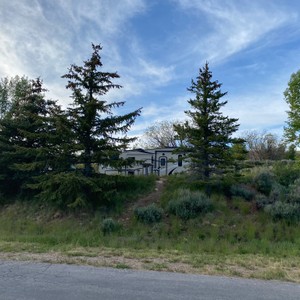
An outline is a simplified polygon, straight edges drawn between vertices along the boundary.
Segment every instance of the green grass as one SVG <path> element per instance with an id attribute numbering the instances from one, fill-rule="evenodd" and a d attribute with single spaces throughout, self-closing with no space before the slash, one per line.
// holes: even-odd
<path id="1" fill-rule="evenodd" d="M 153 224 L 145 224 L 138 222 L 132 215 L 132 220 L 114 231 L 104 235 L 102 228 L 103 220 L 111 216 L 116 221 L 119 214 L 101 211 L 72 214 L 64 214 L 48 207 L 42 207 L 28 203 L 17 203 L 3 207 L 0 212 L 0 253 L 6 253 L 11 258 L 15 256 L 20 258 L 25 253 L 35 253 L 43 261 L 53 261 L 49 258 L 44 258 L 45 254 L 57 253 L 60 258 L 59 262 L 74 263 L 80 263 L 121 268 L 131 268 L 174 271 L 211 274 L 218 274 L 251 278 L 276 279 L 300 282 L 300 273 L 298 269 L 300 261 L 300 225 L 282 221 L 273 221 L 271 217 L 262 211 L 256 211 L 253 203 L 238 197 L 234 197 L 229 200 L 221 195 L 213 195 L 211 199 L 214 210 L 189 220 L 183 220 L 176 216 L 165 214 L 161 222 Z M 188 183 L 179 177 L 170 179 L 160 205 L 165 208 L 172 197 L 174 187 L 183 186 L 188 189 Z"/>

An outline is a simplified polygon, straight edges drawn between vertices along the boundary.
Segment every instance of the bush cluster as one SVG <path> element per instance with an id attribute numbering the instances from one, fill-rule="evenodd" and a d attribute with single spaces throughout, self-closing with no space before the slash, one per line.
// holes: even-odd
<path id="1" fill-rule="evenodd" d="M 120 227 L 119 223 L 118 223 L 111 218 L 107 218 L 103 220 L 101 228 L 104 235 L 111 234 L 111 233 L 116 231 L 119 230 Z"/>
<path id="2" fill-rule="evenodd" d="M 257 191 L 267 196 L 269 196 L 274 182 L 273 178 L 273 174 L 270 172 L 264 171 L 255 176 L 253 182 L 254 180 L 254 186 L 256 187 Z"/>
<path id="3" fill-rule="evenodd" d="M 278 201 L 271 205 L 267 205 L 264 210 L 271 215 L 275 220 L 284 219 L 291 222 L 296 222 L 300 221 L 300 204 L 298 203 L 292 203 L 286 202 Z"/>
<path id="4" fill-rule="evenodd" d="M 145 207 L 141 207 L 135 208 L 134 213 L 138 221 L 139 221 L 146 224 L 150 224 L 160 222 L 162 218 L 163 214 L 163 210 L 155 205 L 156 204 L 151 204 Z"/>
<path id="5" fill-rule="evenodd" d="M 243 185 L 232 185 L 230 191 L 232 196 L 236 196 L 244 198 L 246 201 L 250 201 L 254 199 L 255 195 L 255 193 L 254 191 L 249 189 L 247 186 Z"/>
<path id="6" fill-rule="evenodd" d="M 289 222 L 296 222 L 300 221 L 300 175 L 299 168 L 296 164 L 292 165 L 279 163 L 273 167 L 272 172 L 269 170 L 264 170 L 256 175 L 253 180 L 253 183 L 259 193 L 255 198 L 257 209 L 263 209 L 276 220 L 283 219 Z M 292 171 L 289 173 L 289 169 Z"/>
<path id="7" fill-rule="evenodd" d="M 168 203 L 168 209 L 169 213 L 173 214 L 185 220 L 197 217 L 199 214 L 208 212 L 212 210 L 212 202 L 204 193 L 196 191 L 191 191 L 187 189 L 181 189 L 176 192 L 175 198 Z"/>

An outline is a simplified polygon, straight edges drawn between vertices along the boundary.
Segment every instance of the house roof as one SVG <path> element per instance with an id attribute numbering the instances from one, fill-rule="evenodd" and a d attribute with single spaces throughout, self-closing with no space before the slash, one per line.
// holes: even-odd
<path id="1" fill-rule="evenodd" d="M 153 152 L 148 151 L 150 150 L 145 150 L 141 148 L 136 148 L 138 149 L 133 149 L 125 150 L 125 152 L 138 152 L 150 154 L 153 154 Z"/>

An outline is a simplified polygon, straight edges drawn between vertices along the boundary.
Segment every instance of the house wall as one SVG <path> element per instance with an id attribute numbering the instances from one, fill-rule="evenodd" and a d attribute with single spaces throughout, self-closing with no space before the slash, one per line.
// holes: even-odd
<path id="1" fill-rule="evenodd" d="M 118 174 L 131 175 L 143 175 L 156 174 L 160 176 L 169 175 L 176 173 L 180 173 L 186 171 L 188 165 L 183 159 L 185 155 L 182 153 L 173 153 L 176 148 L 162 148 L 158 149 L 150 149 L 152 150 L 137 149 L 125 151 L 119 156 L 124 159 L 132 158 L 134 161 L 132 165 L 125 167 L 120 171 L 115 170 L 108 167 L 99 167 L 99 172 L 112 175 Z"/>

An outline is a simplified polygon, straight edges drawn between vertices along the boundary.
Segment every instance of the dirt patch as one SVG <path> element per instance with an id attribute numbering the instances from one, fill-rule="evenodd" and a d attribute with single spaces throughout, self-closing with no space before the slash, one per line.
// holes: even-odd
<path id="1" fill-rule="evenodd" d="M 119 222 L 125 225 L 129 223 L 133 215 L 133 212 L 136 207 L 142 207 L 147 206 L 153 203 L 158 203 L 160 199 L 163 192 L 166 181 L 166 179 L 164 178 L 160 178 L 160 179 L 156 181 L 156 183 L 155 190 L 149 194 L 135 201 L 134 206 L 132 203 L 128 203 L 125 207 L 123 212 L 119 218 Z"/>

